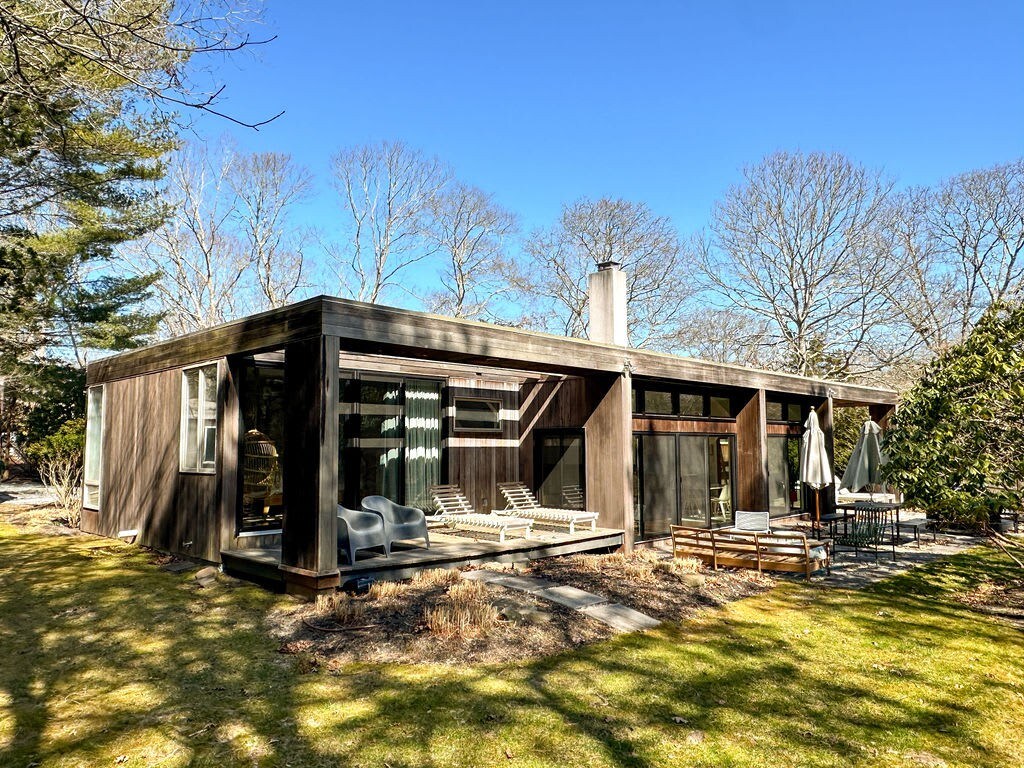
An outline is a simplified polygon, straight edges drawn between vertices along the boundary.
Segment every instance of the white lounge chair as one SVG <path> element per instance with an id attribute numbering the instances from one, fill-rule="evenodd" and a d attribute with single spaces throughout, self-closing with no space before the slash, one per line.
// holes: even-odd
<path id="1" fill-rule="evenodd" d="M 596 512 L 542 507 L 532 493 L 523 483 L 518 482 L 498 483 L 499 489 L 505 498 L 509 508 L 505 510 L 493 510 L 499 515 L 517 515 L 530 518 L 537 522 L 552 525 L 563 525 L 568 527 L 570 534 L 574 532 L 577 525 L 589 524 L 591 530 L 595 530 L 598 516 Z"/>
<path id="2" fill-rule="evenodd" d="M 516 534 L 529 537 L 533 523 L 533 519 L 502 515 L 477 513 L 459 487 L 455 485 L 438 485 L 431 487 L 430 492 L 439 513 L 427 517 L 428 521 L 436 520 L 456 530 L 472 531 L 497 534 L 499 542 L 504 542 L 507 535 Z"/>
<path id="3" fill-rule="evenodd" d="M 735 513 L 735 519 L 732 529 L 738 531 L 762 533 L 770 533 L 769 520 L 769 511 L 751 511 L 737 510 Z"/>

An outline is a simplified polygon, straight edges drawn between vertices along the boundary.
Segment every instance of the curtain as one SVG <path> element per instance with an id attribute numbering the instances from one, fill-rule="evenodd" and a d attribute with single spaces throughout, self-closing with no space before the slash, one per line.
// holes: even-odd
<path id="1" fill-rule="evenodd" d="M 405 391 L 406 483 L 406 504 L 426 510 L 430 507 L 429 489 L 440 482 L 441 432 L 441 390 L 439 382 L 407 380 Z"/>

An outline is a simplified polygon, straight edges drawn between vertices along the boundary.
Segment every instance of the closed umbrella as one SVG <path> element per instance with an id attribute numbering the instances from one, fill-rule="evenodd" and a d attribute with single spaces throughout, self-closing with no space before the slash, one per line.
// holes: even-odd
<path id="1" fill-rule="evenodd" d="M 825 434 L 820 426 L 816 412 L 812 409 L 807 420 L 804 425 L 805 431 L 802 438 L 800 460 L 800 479 L 802 484 L 812 487 L 815 491 L 815 528 L 820 527 L 819 491 L 833 482 L 833 475 L 825 441 Z"/>
<path id="2" fill-rule="evenodd" d="M 883 481 L 881 468 L 887 463 L 888 459 L 881 446 L 881 428 L 874 421 L 868 420 L 863 425 L 859 439 L 855 446 L 842 479 L 840 487 L 856 492 L 866 486 L 881 485 Z"/>

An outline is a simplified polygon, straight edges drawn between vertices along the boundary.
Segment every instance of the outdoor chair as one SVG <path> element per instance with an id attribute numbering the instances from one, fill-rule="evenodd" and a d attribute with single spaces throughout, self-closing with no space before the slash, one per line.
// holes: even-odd
<path id="1" fill-rule="evenodd" d="M 471 531 L 497 534 L 499 542 L 504 542 L 507 535 L 517 533 L 522 536 L 529 536 L 533 523 L 532 519 L 502 515 L 477 513 L 458 485 L 437 485 L 430 488 L 430 494 L 439 512 L 427 517 L 428 523 L 436 520 L 456 530 Z"/>
<path id="2" fill-rule="evenodd" d="M 849 524 L 841 534 L 837 531 L 833 540 L 833 545 L 840 545 L 853 548 L 855 558 L 859 555 L 859 551 L 863 550 L 872 552 L 877 563 L 879 549 L 886 541 L 886 536 L 892 549 L 892 558 L 896 561 L 896 532 L 894 523 L 889 512 L 882 510 L 869 509 L 871 510 L 857 510 Z"/>
<path id="3" fill-rule="evenodd" d="M 337 510 L 338 522 L 338 547 L 347 554 L 349 565 L 355 565 L 355 554 L 357 550 L 382 546 L 387 557 L 389 551 L 386 544 L 384 524 L 380 516 L 369 512 L 352 510 L 339 505 Z"/>
<path id="4" fill-rule="evenodd" d="M 568 527 L 569 533 L 573 533 L 577 525 L 589 524 L 591 530 L 596 530 L 597 513 L 587 511 L 542 507 L 531 491 L 521 482 L 498 483 L 498 488 L 505 498 L 509 507 L 505 510 L 494 510 L 498 514 L 504 514 L 529 518 L 536 522 L 551 525 L 559 525 Z"/>
<path id="5" fill-rule="evenodd" d="M 762 533 L 770 533 L 769 520 L 769 511 L 752 511 L 736 510 L 733 529 L 738 531 Z"/>
<path id="6" fill-rule="evenodd" d="M 362 499 L 361 504 L 364 511 L 376 514 L 383 520 L 385 536 L 385 551 L 389 555 L 394 542 L 422 538 L 427 548 L 430 547 L 429 537 L 425 515 L 421 509 L 400 505 L 382 496 L 369 496 Z"/>

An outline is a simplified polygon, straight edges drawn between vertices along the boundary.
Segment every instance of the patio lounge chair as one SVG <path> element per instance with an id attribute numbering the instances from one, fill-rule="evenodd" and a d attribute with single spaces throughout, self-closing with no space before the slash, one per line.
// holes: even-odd
<path id="1" fill-rule="evenodd" d="M 430 545 L 425 515 L 420 509 L 400 505 L 382 496 L 374 496 L 363 497 L 361 504 L 364 511 L 376 514 L 383 520 L 385 539 L 384 545 L 386 553 L 390 555 L 392 545 L 397 541 L 422 538 L 429 549 Z"/>
<path id="2" fill-rule="evenodd" d="M 770 533 L 769 520 L 769 511 L 751 511 L 737 510 L 735 513 L 735 518 L 732 530 L 747 532 L 766 533 Z"/>
<path id="3" fill-rule="evenodd" d="M 439 511 L 437 515 L 430 516 L 427 520 L 438 519 L 448 526 L 456 530 L 473 531 L 497 534 L 499 542 L 504 542 L 507 535 L 515 533 L 525 537 L 530 534 L 533 523 L 532 519 L 502 515 L 477 513 L 467 498 L 457 485 L 436 485 L 429 490 Z"/>
<path id="4" fill-rule="evenodd" d="M 338 547 L 347 554 L 349 565 L 355 565 L 355 554 L 357 550 L 380 546 L 384 548 L 387 557 L 388 549 L 385 543 L 385 531 L 383 521 L 378 515 L 368 512 L 351 510 L 339 505 L 337 510 L 338 522 Z"/>
<path id="5" fill-rule="evenodd" d="M 568 526 L 570 534 L 574 532 L 577 525 L 589 524 L 591 530 L 596 530 L 597 513 L 585 511 L 542 507 L 524 483 L 516 482 L 498 483 L 499 489 L 510 507 L 506 510 L 494 510 L 498 514 L 516 515 L 529 518 L 539 523 Z"/>

